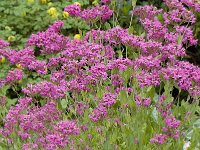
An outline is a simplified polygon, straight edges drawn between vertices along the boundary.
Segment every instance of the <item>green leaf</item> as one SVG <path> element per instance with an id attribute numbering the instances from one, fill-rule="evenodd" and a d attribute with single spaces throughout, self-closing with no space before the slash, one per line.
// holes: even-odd
<path id="1" fill-rule="evenodd" d="M 183 35 L 179 34 L 177 40 L 178 45 L 180 45 L 181 44 L 183 39 Z"/>
<path id="2" fill-rule="evenodd" d="M 188 130 L 185 132 L 185 136 L 189 141 L 191 139 L 193 132 L 193 130 Z"/>
<path id="3" fill-rule="evenodd" d="M 13 106 L 11 105 L 15 105 L 15 103 L 16 103 L 18 99 L 17 98 L 15 99 L 8 99 L 7 102 L 8 107 Z"/>
<path id="4" fill-rule="evenodd" d="M 194 122 L 193 126 L 200 129 L 200 119 L 198 119 Z"/>
<path id="5" fill-rule="evenodd" d="M 129 34 L 133 34 L 134 32 L 134 27 L 132 26 L 128 28 L 128 32 Z"/>
<path id="6" fill-rule="evenodd" d="M 67 105 L 68 105 L 68 101 L 66 99 L 62 99 L 61 102 L 62 109 L 66 109 Z"/>
<path id="7" fill-rule="evenodd" d="M 157 15 L 158 20 L 162 23 L 164 23 L 164 18 L 162 13 L 161 13 Z"/>
<path id="8" fill-rule="evenodd" d="M 132 4 L 133 10 L 136 6 L 136 4 L 137 0 L 132 0 Z"/>
<path id="9" fill-rule="evenodd" d="M 105 29 L 107 30 L 112 28 L 111 27 L 109 23 L 107 22 L 103 25 L 105 25 Z"/>
<path id="10" fill-rule="evenodd" d="M 152 116 L 155 122 L 158 123 L 158 112 L 156 108 L 155 106 L 152 112 Z"/>

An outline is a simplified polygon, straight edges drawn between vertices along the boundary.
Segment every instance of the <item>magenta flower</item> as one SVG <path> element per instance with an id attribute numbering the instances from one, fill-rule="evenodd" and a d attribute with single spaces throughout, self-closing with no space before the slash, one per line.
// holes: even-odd
<path id="1" fill-rule="evenodd" d="M 189 7 L 193 8 L 196 12 L 200 12 L 200 3 L 195 0 L 181 0 L 181 2 Z"/>
<path id="2" fill-rule="evenodd" d="M 39 94 L 44 97 L 47 97 L 53 100 L 56 100 L 65 96 L 66 88 L 66 87 L 65 83 L 62 83 L 61 81 L 60 85 L 57 85 L 50 82 L 44 81 L 40 83 L 38 83 L 35 85 L 27 85 L 27 87 L 23 89 L 23 92 L 28 95 L 31 96 L 35 96 L 33 95 Z"/>
<path id="3" fill-rule="evenodd" d="M 64 8 L 65 13 L 66 12 L 67 12 L 72 16 L 77 16 L 75 17 L 80 16 L 81 10 L 81 9 L 80 5 L 74 4 L 67 6 Z"/>
<path id="4" fill-rule="evenodd" d="M 88 21 L 96 20 L 96 19 L 98 20 L 105 21 L 109 19 L 110 19 L 111 15 L 112 17 L 113 12 L 108 6 L 104 5 L 102 6 L 96 6 L 90 9 L 86 9 L 82 11 L 80 17 L 85 20 Z"/>
<path id="5" fill-rule="evenodd" d="M 110 107 L 116 103 L 116 94 L 111 93 L 107 92 L 106 94 L 105 92 L 103 99 L 102 97 L 102 102 L 101 100 L 99 105 L 101 105 L 105 107 Z"/>
<path id="6" fill-rule="evenodd" d="M 101 0 L 101 3 L 106 4 L 108 4 L 112 1 L 108 0 Z"/>
<path id="7" fill-rule="evenodd" d="M 2 49 L 9 46 L 9 43 L 5 41 L 2 39 L 0 39 L 0 49 Z"/>
<path id="8" fill-rule="evenodd" d="M 150 98 L 147 98 L 143 99 L 143 106 L 145 107 L 149 107 L 151 103 L 151 99 Z"/>
<path id="9" fill-rule="evenodd" d="M 136 104 L 139 108 L 139 106 L 149 107 L 151 103 L 151 99 L 149 98 L 142 98 L 138 95 L 135 95 L 134 99 L 135 99 Z"/>
<path id="10" fill-rule="evenodd" d="M 96 107 L 92 112 L 93 113 L 89 115 L 90 119 L 94 122 L 96 122 L 102 118 L 105 117 L 103 118 L 107 117 L 108 113 L 106 108 L 104 106 L 100 105 L 98 107 L 97 105 L 97 109 Z"/>
<path id="11" fill-rule="evenodd" d="M 55 148 L 55 150 L 57 146 L 61 146 L 60 147 L 64 148 L 64 145 L 65 147 L 68 143 L 67 139 L 66 139 L 60 135 L 58 134 L 50 134 L 46 136 L 46 140 L 48 144 L 47 143 L 46 147 L 48 150 L 51 146 L 51 148 Z"/>
<path id="12" fill-rule="evenodd" d="M 164 144 L 165 143 L 167 138 L 168 138 L 168 136 L 164 134 L 156 134 L 150 141 L 151 143 L 160 144 Z"/>
<path id="13" fill-rule="evenodd" d="M 151 20 L 153 20 L 156 15 L 162 12 L 162 8 L 161 10 L 158 10 L 157 8 L 153 6 L 145 5 L 146 6 L 139 7 L 134 9 L 133 14 L 137 16 L 141 19 L 143 19 L 147 18 Z"/>
<path id="14" fill-rule="evenodd" d="M 66 120 L 68 121 L 63 121 L 59 122 L 54 126 L 54 130 L 60 133 L 61 134 L 62 134 L 67 137 L 67 136 L 72 135 L 78 135 L 80 132 L 78 127 L 77 126 L 76 122 L 74 121 L 70 121 Z"/>
<path id="15" fill-rule="evenodd" d="M 165 118 L 165 122 L 168 128 L 173 128 L 174 129 L 179 127 L 180 125 L 180 121 L 175 119 L 175 118 L 176 117 L 173 116 Z"/>
<path id="16" fill-rule="evenodd" d="M 14 81 L 18 81 L 22 79 L 23 77 L 23 71 L 20 69 L 17 69 L 9 71 L 6 78 L 6 82 L 9 83 Z"/>

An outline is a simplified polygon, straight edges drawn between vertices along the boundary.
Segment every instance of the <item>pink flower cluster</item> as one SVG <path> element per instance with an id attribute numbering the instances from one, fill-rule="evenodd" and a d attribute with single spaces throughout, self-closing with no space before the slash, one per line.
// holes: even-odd
<path id="1" fill-rule="evenodd" d="M 35 85 L 29 84 L 31 85 L 27 85 L 27 87 L 23 89 L 23 91 L 26 95 L 30 96 L 34 96 L 39 95 L 45 97 L 49 99 L 56 100 L 65 96 L 65 93 L 67 89 L 66 88 L 66 84 L 64 83 L 59 84 L 61 85 L 56 85 L 52 83 L 47 81 L 43 81 L 43 82 L 38 83 Z"/>
<path id="2" fill-rule="evenodd" d="M 48 73 L 46 71 L 47 68 L 46 63 L 45 61 L 37 60 L 37 59 L 34 55 L 34 50 L 28 47 L 26 48 L 18 51 L 16 50 L 8 50 L 4 51 L 4 54 L 7 58 L 11 64 L 21 65 L 22 68 L 26 68 L 30 70 L 33 70 L 40 74 L 44 74 Z"/>
<path id="3" fill-rule="evenodd" d="M 152 143 L 158 144 L 162 144 L 166 142 L 167 142 L 167 140 L 171 138 L 176 139 L 178 139 L 180 136 L 180 132 L 179 128 L 181 123 L 179 119 L 178 121 L 172 114 L 170 110 L 173 104 L 173 102 L 167 103 L 165 102 L 165 98 L 166 98 L 163 94 L 158 101 L 156 105 L 156 107 L 158 111 L 161 115 L 165 123 L 165 125 L 162 129 L 162 132 L 164 132 L 160 134 L 156 134 L 150 141 Z"/>
<path id="4" fill-rule="evenodd" d="M 34 46 L 40 49 L 41 53 L 44 54 L 55 54 L 63 50 L 66 45 L 65 45 L 68 40 L 69 39 L 58 33 L 63 25 L 63 22 L 61 21 L 57 21 L 46 30 L 47 31 L 36 33 L 38 34 L 32 34 L 30 38 L 28 39 L 27 46 Z"/>
<path id="5" fill-rule="evenodd" d="M 151 143 L 162 144 L 166 142 L 167 136 L 168 135 L 162 134 L 157 134 L 154 136 L 155 137 L 150 140 Z"/>
<path id="6" fill-rule="evenodd" d="M 81 11 L 81 7 L 80 6 L 76 4 L 71 4 L 73 5 L 69 5 L 64 8 L 64 11 L 67 12 L 72 16 L 76 16 L 76 17 L 80 16 Z"/>
<path id="7" fill-rule="evenodd" d="M 112 1 L 108 0 L 101 0 L 101 3 L 106 4 L 108 4 Z"/>
<path id="8" fill-rule="evenodd" d="M 81 7 L 79 5 L 75 4 L 67 6 L 66 6 L 64 10 L 64 11 L 69 13 L 72 16 L 80 17 L 84 20 L 89 21 L 89 22 L 95 20 L 105 21 L 109 19 L 110 19 L 111 15 L 112 17 L 113 11 L 106 5 L 100 6 L 96 6 L 92 8 L 88 8 L 83 10 L 81 10 Z M 106 4 L 110 2 L 108 1 L 104 1 L 106 2 L 102 2 Z"/>
<path id="9" fill-rule="evenodd" d="M 27 141 L 23 144 L 22 149 L 27 150 L 25 149 L 43 148 L 53 150 L 53 149 L 62 148 L 64 147 L 70 142 L 69 137 L 72 135 L 78 135 L 79 133 L 79 129 L 75 121 L 68 121 L 68 120 L 55 123 L 55 121 L 57 121 L 61 119 L 61 115 L 59 111 L 57 110 L 56 106 L 53 102 L 49 102 L 43 106 L 41 107 L 35 106 L 31 106 L 30 103 L 35 101 L 33 99 L 29 98 L 24 98 L 19 100 L 19 104 L 18 104 L 14 107 L 11 108 L 5 119 L 5 124 L 3 130 L 1 130 L 1 133 L 5 136 L 9 138 L 12 134 L 12 133 L 17 132 L 18 136 L 20 136 L 23 140 Z M 29 143 L 29 140 L 27 140 L 33 136 L 35 136 L 34 141 L 33 141 Z M 18 124 L 20 128 L 17 129 Z M 10 141 L 13 142 L 15 141 Z"/>
<path id="10" fill-rule="evenodd" d="M 184 7 L 183 3 L 178 0 L 164 0 L 165 4 L 169 7 L 170 11 L 169 12 L 165 12 L 164 14 L 165 24 L 169 24 L 185 22 L 193 23 L 197 22 L 196 21 L 195 15 L 192 12 L 192 11 L 186 9 L 186 7 Z"/>
<path id="11" fill-rule="evenodd" d="M 195 0 L 181 0 L 181 2 L 189 7 L 193 8 L 196 12 L 200 12 L 200 5 L 199 1 Z"/>
<path id="12" fill-rule="evenodd" d="M 92 112 L 92 114 L 90 114 L 90 119 L 95 122 L 96 122 L 102 118 L 103 116 L 104 118 L 107 117 L 108 114 L 107 109 L 108 108 L 112 106 L 116 103 L 116 94 L 111 93 L 107 92 L 108 93 L 105 93 L 102 99 L 98 105 Z"/>
<path id="13" fill-rule="evenodd" d="M 0 49 L 2 49 L 9 46 L 9 43 L 1 39 L 0 40 Z"/>
<path id="14" fill-rule="evenodd" d="M 63 120 L 60 108 L 60 100 L 69 98 L 73 105 L 61 111 L 70 110 L 74 105 L 76 113 L 80 116 L 84 115 L 85 109 L 94 108 L 88 117 L 94 123 L 108 116 L 109 112 L 117 102 L 118 93 L 124 90 L 129 95 L 135 96 L 134 98 L 137 106 L 148 107 L 153 104 L 150 97 L 141 98 L 131 84 L 134 84 L 140 88 L 151 86 L 155 87 L 160 85 L 163 81 L 168 82 L 172 80 L 177 84 L 180 89 L 187 90 L 191 96 L 196 97 L 200 96 L 200 68 L 188 62 L 181 61 L 177 58 L 186 56 L 185 49 L 191 45 L 196 45 L 198 41 L 194 37 L 191 27 L 182 25 L 183 23 L 195 23 L 195 16 L 185 5 L 198 10 L 198 4 L 193 5 L 192 1 L 165 0 L 165 2 L 170 11 L 159 10 L 155 7 L 151 6 L 146 6 L 135 9 L 133 13 L 140 18 L 140 21 L 146 32 L 143 36 L 129 34 L 128 29 L 124 29 L 120 27 L 113 28 L 106 31 L 94 30 L 87 32 L 83 40 L 74 40 L 61 34 L 61 29 L 63 25 L 63 21 L 58 21 L 49 27 L 46 31 L 31 35 L 25 48 L 19 51 L 7 49 L 8 43 L 0 40 L 0 55 L 5 56 L 12 65 L 20 65 L 22 69 L 14 69 L 10 70 L 5 78 L 0 79 L 0 85 L 6 84 L 11 85 L 15 81 L 23 79 L 23 74 L 27 75 L 35 70 L 40 77 L 41 81 L 34 84 L 27 84 L 22 91 L 26 97 L 20 99 L 16 105 L 11 107 L 4 121 L 4 127 L 1 131 L 2 135 L 8 139 L 13 143 L 12 134 L 15 134 L 24 140 L 24 144 L 22 149 L 61 149 L 74 142 L 70 137 L 78 135 L 82 132 L 78 126 L 80 120 Z M 157 109 L 164 121 L 164 126 L 162 130 L 162 134 L 157 134 L 151 140 L 152 143 L 161 144 L 165 142 L 170 138 L 177 139 L 180 133 L 180 121 L 175 118 L 170 111 L 173 103 L 165 103 L 165 97 L 162 96 L 156 105 Z M 97 6 L 88 9 L 82 10 L 78 4 L 66 6 L 65 11 L 69 12 L 72 16 L 80 17 L 85 20 L 90 21 L 96 19 L 102 21 L 106 21 L 112 16 L 113 12 L 107 5 Z M 86 93 L 96 97 L 97 91 L 94 87 L 105 86 L 107 92 L 105 92 L 95 107 L 90 105 L 86 98 L 83 103 L 80 97 Z M 115 50 L 122 53 L 124 47 L 128 47 L 128 51 L 140 56 L 132 58 L 122 56 L 118 56 Z M 158 17 L 159 13 L 164 13 L 164 22 L 161 22 Z M 83 132 L 89 129 L 84 126 L 80 126 Z M 39 57 L 34 54 L 36 50 L 39 50 Z M 87 138 L 92 139 L 92 135 L 89 134 Z M 104 3 L 110 3 L 107 1 L 101 1 Z M 31 144 L 28 139 L 33 140 Z M 123 107 L 128 107 L 128 104 Z"/>
<path id="15" fill-rule="evenodd" d="M 145 6 L 136 8 L 134 9 L 133 14 L 137 16 L 141 19 L 144 20 L 145 18 L 148 19 L 153 20 L 155 16 L 159 14 L 160 12 L 161 14 L 163 10 L 161 9 L 159 10 L 155 7 L 151 5 L 152 6 L 146 5 Z"/>
<path id="16" fill-rule="evenodd" d="M 96 20 L 97 19 L 102 21 L 106 21 L 106 20 L 110 19 L 111 15 L 112 17 L 113 12 L 114 11 L 110 10 L 108 6 L 104 5 L 102 6 L 97 6 L 90 9 L 87 9 L 83 10 L 80 17 L 85 20 L 88 21 Z"/>
<path id="17" fill-rule="evenodd" d="M 151 99 L 149 98 L 142 98 L 138 95 L 136 95 L 135 98 L 136 105 L 139 107 L 141 106 L 145 107 L 149 107 L 151 104 Z"/>
<path id="18" fill-rule="evenodd" d="M 198 75 L 200 72 L 200 68 L 191 64 L 188 62 L 181 61 L 176 63 L 175 62 L 174 66 L 169 66 L 169 67 L 165 69 L 165 68 L 162 69 L 162 73 L 166 81 L 167 80 L 174 79 L 177 83 L 177 84 L 181 89 L 189 91 L 192 94 L 190 95 L 196 96 L 200 94 L 200 79 Z M 195 82 L 195 86 L 194 84 Z"/>
<path id="19" fill-rule="evenodd" d="M 12 70 L 8 72 L 6 79 L 6 83 L 10 83 L 14 81 L 18 81 L 22 79 L 23 77 L 23 71 L 19 69 L 14 69 L 16 70 Z"/>

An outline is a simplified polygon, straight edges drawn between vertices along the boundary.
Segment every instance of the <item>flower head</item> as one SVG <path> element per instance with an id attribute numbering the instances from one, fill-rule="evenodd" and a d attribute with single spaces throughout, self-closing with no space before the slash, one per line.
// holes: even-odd
<path id="1" fill-rule="evenodd" d="M 74 37 L 74 39 L 80 40 L 81 36 L 80 34 L 76 34 Z"/>
<path id="2" fill-rule="evenodd" d="M 4 56 L 0 56 L 0 63 L 4 63 L 6 59 Z"/>
<path id="3" fill-rule="evenodd" d="M 69 5 L 64 8 L 64 11 L 69 13 L 71 16 L 75 16 L 76 17 L 80 15 L 81 11 L 81 9 L 80 5 L 76 3 L 76 4 Z"/>
<path id="4" fill-rule="evenodd" d="M 54 7 L 50 7 L 52 8 L 48 9 L 47 13 L 52 17 L 57 17 L 58 16 L 57 9 Z"/>
<path id="5" fill-rule="evenodd" d="M 74 4 L 80 6 L 81 8 L 81 4 L 78 2 L 74 2 Z"/>
<path id="6" fill-rule="evenodd" d="M 63 17 L 65 18 L 69 17 L 69 13 L 65 11 L 63 13 Z"/>

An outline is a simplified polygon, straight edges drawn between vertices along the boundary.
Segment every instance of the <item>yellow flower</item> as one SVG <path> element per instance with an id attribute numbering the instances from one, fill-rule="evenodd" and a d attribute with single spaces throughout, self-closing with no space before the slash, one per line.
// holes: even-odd
<path id="1" fill-rule="evenodd" d="M 33 4 L 34 2 L 34 0 L 27 0 L 28 5 L 29 4 Z"/>
<path id="2" fill-rule="evenodd" d="M 9 36 L 8 39 L 9 42 L 12 42 L 16 40 L 15 36 Z"/>
<path id="3" fill-rule="evenodd" d="M 57 18 L 58 16 L 58 15 L 57 11 L 55 7 L 50 7 L 52 8 L 48 9 L 48 11 L 47 11 L 49 15 L 53 18 Z"/>
<path id="4" fill-rule="evenodd" d="M 75 5 L 79 5 L 81 8 L 81 4 L 78 2 L 74 2 Z"/>
<path id="5" fill-rule="evenodd" d="M 6 59 L 4 56 L 1 56 L 0 63 L 4 63 Z"/>
<path id="6" fill-rule="evenodd" d="M 69 17 L 69 13 L 64 11 L 63 14 L 64 19 L 65 18 Z"/>
<path id="7" fill-rule="evenodd" d="M 22 64 L 16 64 L 16 66 L 18 69 L 22 69 L 24 68 L 20 65 Z"/>
<path id="8" fill-rule="evenodd" d="M 74 37 L 74 39 L 80 40 L 81 36 L 80 34 L 76 34 Z"/>
<path id="9" fill-rule="evenodd" d="M 42 4 L 46 4 L 49 0 L 40 0 Z"/>
<path id="10" fill-rule="evenodd" d="M 48 9 L 48 11 L 47 11 L 50 16 L 56 16 L 57 12 L 56 8 L 54 7 L 50 7 L 52 8 Z"/>
<path id="11" fill-rule="evenodd" d="M 49 73 L 48 72 L 48 69 L 46 68 L 45 67 L 45 72 Z"/>

